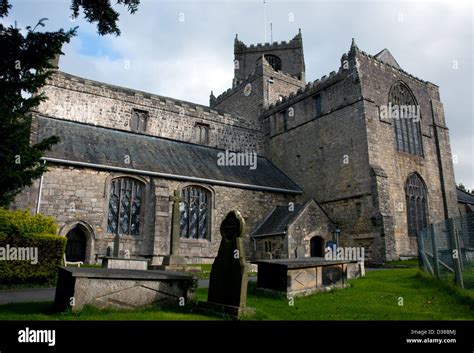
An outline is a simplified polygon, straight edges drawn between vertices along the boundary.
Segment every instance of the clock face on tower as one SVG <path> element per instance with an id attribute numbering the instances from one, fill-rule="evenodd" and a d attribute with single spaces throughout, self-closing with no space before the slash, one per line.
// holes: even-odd
<path id="1" fill-rule="evenodd" d="M 252 90 L 252 86 L 251 83 L 248 83 L 244 88 L 244 96 L 247 97 L 251 94 Z"/>

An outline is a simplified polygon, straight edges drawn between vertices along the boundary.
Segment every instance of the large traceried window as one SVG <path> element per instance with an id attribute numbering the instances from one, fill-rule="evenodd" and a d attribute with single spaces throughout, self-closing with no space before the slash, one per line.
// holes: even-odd
<path id="1" fill-rule="evenodd" d="M 124 235 L 139 235 L 140 227 L 140 220 L 143 196 L 143 184 L 135 179 L 127 178 L 118 178 L 111 181 L 108 214 L 108 220 L 107 231 L 108 233 Z"/>
<path id="2" fill-rule="evenodd" d="M 405 190 L 406 194 L 407 219 L 408 227 L 408 235 L 415 237 L 419 231 L 427 227 L 428 220 L 427 209 L 426 187 L 420 177 L 416 174 L 411 174 L 407 179 Z"/>
<path id="3" fill-rule="evenodd" d="M 416 155 L 423 156 L 423 151 L 420 124 L 420 117 L 419 107 L 414 96 L 408 87 L 403 82 L 397 82 L 391 88 L 389 96 L 389 105 L 394 123 L 397 150 Z"/>
<path id="4" fill-rule="evenodd" d="M 210 233 L 209 229 L 210 225 L 210 209 L 211 193 L 207 190 L 201 187 L 195 186 L 190 186 L 183 188 L 181 195 L 180 210 L 180 237 L 192 239 L 205 239 L 210 240 Z"/>

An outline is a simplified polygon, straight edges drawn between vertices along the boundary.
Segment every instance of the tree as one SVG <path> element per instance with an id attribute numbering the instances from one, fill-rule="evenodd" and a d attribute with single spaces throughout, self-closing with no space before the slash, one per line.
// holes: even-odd
<path id="1" fill-rule="evenodd" d="M 0 25 L 0 47 L 2 51 L 0 63 L 0 165 L 2 169 L 0 176 L 0 206 L 8 206 L 14 198 L 24 187 L 29 186 L 47 170 L 45 165 L 41 161 L 42 154 L 59 141 L 59 137 L 53 136 L 33 144 L 30 141 L 32 117 L 31 112 L 43 101 L 48 98 L 41 93 L 41 89 L 54 72 L 54 68 L 51 63 L 54 58 L 61 54 L 63 44 L 68 43 L 75 34 L 77 27 L 66 31 L 62 29 L 55 32 L 41 32 L 35 31 L 40 27 L 44 27 L 44 22 L 48 19 L 42 18 L 34 28 L 27 27 L 25 36 L 17 27 Z M 86 20 L 91 23 L 97 22 L 97 28 L 100 35 L 112 34 L 120 35 L 120 31 L 117 25 L 119 15 L 112 7 L 109 0 L 72 0 L 71 8 L 72 12 L 72 18 L 77 18 L 82 7 Z M 135 13 L 139 4 L 139 0 L 117 0 L 117 4 L 122 4 L 128 7 L 130 13 Z M 11 7 L 8 0 L 0 0 L 0 17 L 6 17 Z"/>

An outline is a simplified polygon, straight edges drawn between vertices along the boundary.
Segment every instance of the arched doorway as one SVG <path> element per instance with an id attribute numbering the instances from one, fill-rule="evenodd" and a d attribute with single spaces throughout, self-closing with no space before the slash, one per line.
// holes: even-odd
<path id="1" fill-rule="evenodd" d="M 310 253 L 311 257 L 323 257 L 324 255 L 324 251 L 323 246 L 324 242 L 323 238 L 318 236 L 314 236 L 310 241 Z"/>
<path id="2" fill-rule="evenodd" d="M 86 236 L 83 230 L 79 227 L 75 227 L 67 233 L 66 238 L 67 238 L 66 251 L 66 260 L 71 262 L 75 262 L 80 261 L 84 262 L 86 257 L 86 249 L 87 241 Z"/>

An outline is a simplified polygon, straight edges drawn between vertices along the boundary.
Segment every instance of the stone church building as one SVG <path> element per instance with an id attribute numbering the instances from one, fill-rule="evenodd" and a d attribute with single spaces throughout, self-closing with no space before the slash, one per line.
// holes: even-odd
<path id="1" fill-rule="evenodd" d="M 43 158 L 49 169 L 35 184 L 17 197 L 15 206 L 53 216 L 60 226 L 59 235 L 68 237 L 67 259 L 95 263 L 111 249 L 116 233 L 121 239 L 120 254 L 149 258 L 157 266 L 170 251 L 173 203 L 179 201 L 179 253 L 190 263 L 211 263 L 216 255 L 220 239 L 219 226 L 226 213 L 233 209 L 240 211 L 246 221 L 247 255 L 248 259 L 319 256 L 329 241 L 337 241 L 339 245 L 365 247 L 366 259 L 379 261 L 417 255 L 416 232 L 428 224 L 453 216 L 458 211 L 449 136 L 438 87 L 404 71 L 386 48 L 374 56 L 361 51 L 353 41 L 348 52 L 342 55 L 338 70 L 312 82 L 306 82 L 302 35 L 301 31 L 289 42 L 246 45 L 236 37 L 234 43 L 234 78 L 230 89 L 216 97 L 211 91 L 210 105 L 206 106 L 81 78 L 57 70 L 43 91 L 48 98 L 33 115 L 32 142 L 55 134 L 62 140 Z M 180 196 L 178 200 L 172 197 L 176 190 Z"/>

